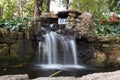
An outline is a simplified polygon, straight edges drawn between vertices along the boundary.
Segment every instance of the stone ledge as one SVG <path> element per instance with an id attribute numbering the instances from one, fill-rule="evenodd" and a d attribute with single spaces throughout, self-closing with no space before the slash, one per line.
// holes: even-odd
<path id="1" fill-rule="evenodd" d="M 27 74 L 21 74 L 17 75 L 8 75 L 0 76 L 0 80 L 30 80 Z"/>
<path id="2" fill-rule="evenodd" d="M 101 73 L 103 72 L 99 73 L 96 73 L 87 75 L 80 78 L 80 80 L 119 80 L 120 78 L 120 69 L 119 71 L 109 72 L 105 72 Z"/>

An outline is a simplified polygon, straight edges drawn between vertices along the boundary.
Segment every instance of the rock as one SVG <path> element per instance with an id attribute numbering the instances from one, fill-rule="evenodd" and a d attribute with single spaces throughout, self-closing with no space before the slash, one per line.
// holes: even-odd
<path id="1" fill-rule="evenodd" d="M 90 74 L 86 76 L 84 76 L 81 78 L 79 79 L 82 80 L 119 80 L 120 78 L 120 71 L 113 71 L 115 72 L 110 72 L 98 73 Z"/>
<path id="2" fill-rule="evenodd" d="M 0 76 L 0 80 L 30 80 L 27 74 L 24 74 L 20 75 L 8 75 Z"/>
<path id="3" fill-rule="evenodd" d="M 97 37 L 92 36 L 88 36 L 87 41 L 90 42 L 95 42 L 96 38 Z"/>
<path id="4" fill-rule="evenodd" d="M 94 34 L 95 28 L 92 24 L 92 20 L 93 22 L 92 18 L 92 14 L 87 12 L 82 13 L 81 15 L 77 15 L 72 13 L 71 12 L 67 18 L 66 25 L 66 29 L 68 30 L 72 30 L 74 34 L 73 35 L 77 38 L 81 38 L 82 36 L 83 35 L 86 34 L 90 36 L 96 36 Z M 91 42 L 94 40 L 91 38 L 88 40 Z M 81 34 L 82 32 L 82 35 Z"/>
<path id="5" fill-rule="evenodd" d="M 74 77 L 39 77 L 41 78 L 31 79 L 34 80 L 78 80 Z"/>
<path id="6" fill-rule="evenodd" d="M 23 32 L 20 32 L 14 31 L 10 33 L 10 38 L 15 39 L 19 39 L 23 38 Z"/>
<path id="7" fill-rule="evenodd" d="M 68 15 L 74 18 L 76 17 L 76 14 L 74 13 L 69 13 Z"/>
<path id="8" fill-rule="evenodd" d="M 93 15 L 92 14 L 88 12 L 86 12 L 82 13 L 79 17 L 81 20 L 81 18 L 85 18 L 89 20 L 91 20 L 91 19 Z"/>
<path id="9" fill-rule="evenodd" d="M 91 26 L 93 20 L 92 19 L 92 14 L 87 12 L 82 13 L 81 16 L 80 14 L 76 20 L 76 22 L 77 20 L 80 25 L 79 27 L 81 28 L 81 31 L 85 32 L 83 33 L 93 32 L 91 31 L 95 30 L 93 26 Z"/>
<path id="10" fill-rule="evenodd" d="M 57 18 L 57 15 L 55 14 L 49 13 L 45 13 L 43 14 L 39 17 L 46 18 Z"/>
<path id="11" fill-rule="evenodd" d="M 104 53 L 100 53 L 98 50 L 95 54 L 94 52 L 94 59 L 91 61 L 93 61 L 93 65 L 99 67 L 97 66 L 102 67 L 106 65 L 104 64 L 106 59 L 106 55 Z"/>
<path id="12" fill-rule="evenodd" d="M 116 54 L 120 55 L 120 50 L 118 46 L 118 49 L 113 49 L 107 52 L 110 54 L 114 54 L 112 55 Z M 110 46 L 113 47 L 115 48 L 115 46 Z M 116 47 L 117 47 L 117 46 L 116 45 Z"/>
<path id="13" fill-rule="evenodd" d="M 120 56 L 118 57 L 117 57 L 116 61 L 120 63 Z"/>
<path id="14" fill-rule="evenodd" d="M 6 37 L 8 33 L 8 31 L 6 29 L 2 28 L 0 28 L 0 37 Z"/>
<path id="15" fill-rule="evenodd" d="M 101 42 L 109 42 L 115 39 L 114 38 L 113 36 L 98 36 L 98 40 Z"/>
<path id="16" fill-rule="evenodd" d="M 108 44 L 103 44 L 102 47 L 107 48 L 111 46 Z"/>

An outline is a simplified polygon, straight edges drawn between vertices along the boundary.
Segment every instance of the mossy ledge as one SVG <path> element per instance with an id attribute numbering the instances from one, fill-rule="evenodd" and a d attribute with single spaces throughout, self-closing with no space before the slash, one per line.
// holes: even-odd
<path id="1" fill-rule="evenodd" d="M 0 71 L 5 71 L 9 69 L 14 68 L 22 67 L 28 65 L 32 62 L 33 58 L 34 57 L 28 56 L 23 57 L 13 56 L 0 56 Z"/>

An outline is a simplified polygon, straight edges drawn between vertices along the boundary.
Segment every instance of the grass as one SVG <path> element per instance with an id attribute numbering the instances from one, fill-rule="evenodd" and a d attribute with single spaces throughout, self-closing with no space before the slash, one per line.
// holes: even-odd
<path id="1" fill-rule="evenodd" d="M 55 72 L 48 77 L 53 77 L 61 72 L 61 70 L 60 70 L 56 72 Z"/>

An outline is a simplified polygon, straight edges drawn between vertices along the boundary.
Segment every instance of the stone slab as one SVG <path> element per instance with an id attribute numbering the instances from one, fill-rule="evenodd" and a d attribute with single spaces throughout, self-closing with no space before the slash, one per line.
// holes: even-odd
<path id="1" fill-rule="evenodd" d="M 17 75 L 8 75 L 0 76 L 0 80 L 30 80 L 27 74 L 21 74 Z"/>

